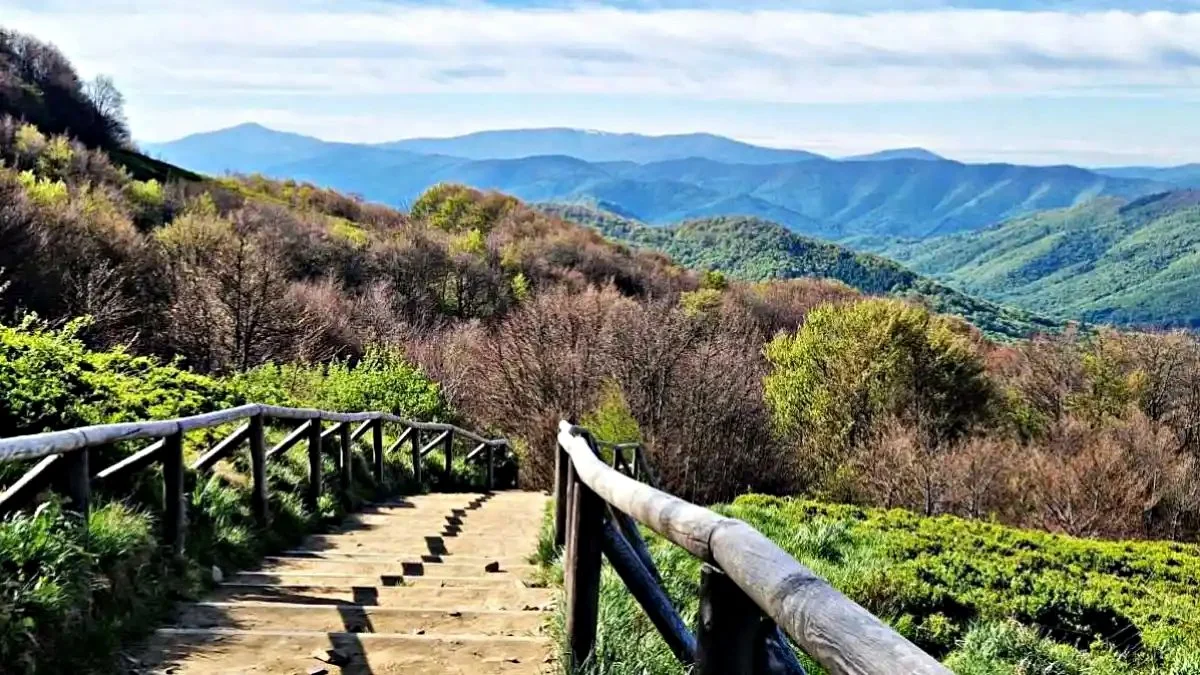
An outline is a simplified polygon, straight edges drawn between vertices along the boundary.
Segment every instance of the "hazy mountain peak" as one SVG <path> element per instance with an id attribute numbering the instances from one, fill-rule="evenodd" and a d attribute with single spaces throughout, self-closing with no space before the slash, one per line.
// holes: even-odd
<path id="1" fill-rule="evenodd" d="M 942 161 L 944 157 L 926 149 L 918 147 L 889 149 L 873 153 L 846 157 L 844 161 L 875 161 L 908 160 Z"/>

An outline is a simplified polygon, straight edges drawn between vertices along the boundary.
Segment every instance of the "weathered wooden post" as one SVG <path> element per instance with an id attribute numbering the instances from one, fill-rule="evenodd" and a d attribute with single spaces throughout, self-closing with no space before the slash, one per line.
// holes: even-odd
<path id="1" fill-rule="evenodd" d="M 453 467 L 452 460 L 454 433 L 449 430 L 444 433 L 444 440 L 443 449 L 445 458 L 444 475 L 444 485 L 443 489 L 449 490 L 453 483 Z"/>
<path id="2" fill-rule="evenodd" d="M 564 575 L 567 597 L 566 629 L 573 668 L 587 662 L 594 650 L 597 630 L 602 545 L 604 530 L 604 502 L 589 487 L 579 480 L 572 467 L 568 477 L 571 484 L 567 531 L 568 539 Z"/>
<path id="3" fill-rule="evenodd" d="M 569 506 L 568 499 L 568 478 L 570 458 L 562 446 L 556 443 L 555 466 L 555 546 L 560 548 L 566 545 L 566 538 L 567 514 Z"/>
<path id="4" fill-rule="evenodd" d="M 85 447 L 62 455 L 65 462 L 63 487 L 68 509 L 87 516 L 90 505 L 90 482 L 89 459 L 90 449 Z"/>
<path id="5" fill-rule="evenodd" d="M 343 493 L 343 498 L 349 499 L 352 486 L 353 448 L 349 423 L 342 422 L 339 428 L 340 472 L 340 476 Z"/>
<path id="6" fill-rule="evenodd" d="M 383 419 L 379 417 L 372 426 L 372 450 L 374 479 L 381 490 L 384 479 L 384 450 L 383 427 Z"/>
<path id="7" fill-rule="evenodd" d="M 322 478 L 322 458 L 321 419 L 313 418 L 308 429 L 309 484 L 305 502 L 309 510 L 314 514 L 318 513 L 319 504 L 322 488 L 321 482 Z"/>
<path id="8" fill-rule="evenodd" d="M 721 571 L 707 564 L 701 569 L 700 599 L 696 630 L 697 648 L 696 675 L 754 675 L 759 650 L 763 648 L 762 633 L 764 618 L 760 608 L 731 580 Z"/>
<path id="9" fill-rule="evenodd" d="M 415 484 L 418 491 L 420 490 L 422 485 L 421 446 L 421 430 L 412 426 L 412 465 Z"/>
<path id="10" fill-rule="evenodd" d="M 164 438 L 162 453 L 164 491 L 163 538 L 175 554 L 182 554 L 185 546 L 186 528 L 186 500 L 184 481 L 183 435 L 181 431 Z"/>
<path id="11" fill-rule="evenodd" d="M 495 460 L 494 456 L 495 446 L 491 443 L 487 443 L 484 451 L 486 456 L 486 470 L 485 487 L 490 493 L 494 488 L 494 466 Z"/>
<path id="12" fill-rule="evenodd" d="M 249 436 L 249 444 L 252 468 L 252 509 L 257 522 L 262 527 L 266 527 L 269 520 L 269 507 L 268 490 L 266 474 L 265 440 L 264 417 L 260 414 L 250 417 Z"/>

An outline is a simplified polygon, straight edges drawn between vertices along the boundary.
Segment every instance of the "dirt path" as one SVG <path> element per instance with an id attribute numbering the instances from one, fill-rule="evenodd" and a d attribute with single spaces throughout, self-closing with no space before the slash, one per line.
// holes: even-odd
<path id="1" fill-rule="evenodd" d="M 238 673 L 306 675 L 367 674 L 442 675 L 540 674 L 554 672 L 551 641 L 544 635 L 544 625 L 554 597 L 551 590 L 528 587 L 533 568 L 526 559 L 534 551 L 547 497 L 537 493 L 503 492 L 491 494 L 437 494 L 411 497 L 374 506 L 350 518 L 338 532 L 310 537 L 301 548 L 265 560 L 260 569 L 238 573 L 225 580 L 208 601 L 180 606 L 173 626 L 157 631 L 137 667 L 142 672 L 189 674 Z"/>

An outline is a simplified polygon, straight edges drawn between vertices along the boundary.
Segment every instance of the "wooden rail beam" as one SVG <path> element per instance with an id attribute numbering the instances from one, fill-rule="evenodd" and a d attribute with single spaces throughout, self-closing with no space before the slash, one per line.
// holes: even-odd
<path id="1" fill-rule="evenodd" d="M 445 441 L 445 439 L 449 437 L 451 431 L 443 431 L 431 441 L 419 449 L 419 453 L 422 458 L 429 454 Z"/>
<path id="2" fill-rule="evenodd" d="M 315 423 L 312 419 L 304 422 L 291 431 L 282 441 L 267 451 L 266 458 L 271 459 L 285 452 L 307 437 L 309 432 L 309 428 Z"/>
<path id="3" fill-rule="evenodd" d="M 242 425 L 194 462 L 190 468 L 194 471 L 206 471 L 237 448 L 249 437 L 251 424 L 247 423 Z"/>
<path id="4" fill-rule="evenodd" d="M 93 477 L 93 481 L 103 481 L 127 473 L 135 473 L 150 466 L 159 459 L 159 455 L 165 444 L 165 440 L 160 440 L 102 470 Z"/>
<path id="5" fill-rule="evenodd" d="M 20 509 L 26 506 L 47 486 L 51 483 L 59 467 L 65 464 L 64 455 L 52 455 L 43 458 L 30 470 L 0 495 L 0 514 L 6 513 Z"/>
<path id="6" fill-rule="evenodd" d="M 350 439 L 352 442 L 356 442 L 362 438 L 366 433 L 369 430 L 375 427 L 380 420 L 376 419 L 371 420 L 367 420 L 361 423 L 352 433 Z"/>
<path id="7" fill-rule="evenodd" d="M 618 527 L 610 521 L 603 526 L 603 552 L 613 568 L 643 609 L 678 660 L 685 665 L 695 663 L 697 656 L 697 643 L 661 586 L 660 581 L 647 570 L 639 557 Z M 730 675 L 743 671 L 725 671 Z M 749 675 L 752 671 L 744 671 Z"/>

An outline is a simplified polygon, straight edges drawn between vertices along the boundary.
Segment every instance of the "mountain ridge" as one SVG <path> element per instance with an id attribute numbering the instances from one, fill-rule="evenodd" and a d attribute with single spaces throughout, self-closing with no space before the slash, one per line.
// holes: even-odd
<path id="1" fill-rule="evenodd" d="M 241 172 L 304 180 L 398 206 L 409 204 L 423 191 L 437 182 L 451 182 L 504 192 L 531 202 L 596 200 L 613 204 L 619 211 L 654 225 L 716 215 L 742 215 L 770 219 L 803 234 L 841 241 L 863 236 L 929 237 L 977 229 L 1040 210 L 1072 206 L 1102 195 L 1134 198 L 1171 188 L 1170 184 L 1143 179 L 1108 176 L 1072 166 L 1034 167 L 1006 164 L 969 164 L 943 159 L 895 158 L 882 161 L 845 161 L 812 156 L 797 162 L 731 163 L 708 157 L 686 156 L 645 163 L 618 158 L 598 163 L 564 152 L 515 158 L 470 159 L 447 154 L 422 154 L 388 145 L 328 143 L 306 136 L 276 132 L 257 125 L 242 125 L 225 134 L 213 132 L 171 144 L 147 145 L 148 150 L 176 164 L 207 173 Z M 583 134 L 599 143 L 632 135 Z M 575 139 L 584 132 L 569 131 Z"/>

